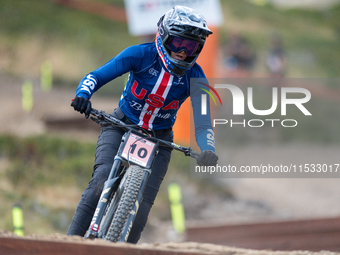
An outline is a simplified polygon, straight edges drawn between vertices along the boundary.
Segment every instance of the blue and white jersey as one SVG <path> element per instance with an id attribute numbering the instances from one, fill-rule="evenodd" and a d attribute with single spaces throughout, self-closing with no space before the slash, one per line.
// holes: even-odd
<path id="1" fill-rule="evenodd" d="M 167 72 L 165 67 L 160 59 L 154 42 L 129 47 L 101 67 L 85 76 L 81 81 L 76 91 L 76 95 L 90 100 L 92 94 L 105 84 L 123 74 L 129 72 L 129 77 L 119 102 L 119 106 L 126 116 L 133 122 L 144 128 L 156 130 L 171 128 L 175 121 L 177 112 L 182 103 L 190 96 L 193 108 L 196 140 L 202 151 L 205 150 L 210 150 L 214 151 L 214 138 L 209 108 L 206 115 L 201 115 L 201 94 L 204 93 L 198 86 L 190 86 L 190 78 L 205 78 L 204 72 L 198 64 L 194 64 L 186 73 L 185 75 L 180 77 L 174 76 Z"/>

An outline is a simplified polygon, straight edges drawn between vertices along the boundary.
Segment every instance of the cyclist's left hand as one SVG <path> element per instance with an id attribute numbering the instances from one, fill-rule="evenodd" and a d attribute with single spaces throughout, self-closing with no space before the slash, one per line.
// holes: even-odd
<path id="1" fill-rule="evenodd" d="M 212 151 L 208 150 L 210 151 L 203 151 L 199 156 L 197 159 L 197 164 L 201 166 L 214 166 L 216 165 L 218 160 L 218 156 Z"/>

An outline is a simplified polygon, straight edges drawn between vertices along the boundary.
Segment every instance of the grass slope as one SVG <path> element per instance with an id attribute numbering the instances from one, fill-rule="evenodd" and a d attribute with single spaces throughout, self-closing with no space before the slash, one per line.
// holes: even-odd
<path id="1" fill-rule="evenodd" d="M 83 75 L 108 61 L 127 46 L 141 42 L 138 38 L 128 35 L 127 24 L 117 22 L 92 14 L 79 11 L 55 4 L 52 0 L 33 0 L 28 2 L 24 0 L 11 1 L 0 0 L 0 35 L 2 39 L 0 43 L 0 52 L 2 56 L 0 66 L 3 71 L 19 76 L 34 77 L 39 76 L 40 66 L 46 59 L 52 61 L 54 69 L 55 82 L 61 84 L 76 84 Z M 225 44 L 228 40 L 231 32 L 238 31 L 248 39 L 257 55 L 255 71 L 265 73 L 264 59 L 269 47 L 269 39 L 272 33 L 278 33 L 282 36 L 289 59 L 288 77 L 337 77 L 340 60 L 340 6 L 325 10 L 284 10 L 275 8 L 271 5 L 261 6 L 254 5 L 247 1 L 222 0 L 222 4 L 224 16 L 224 23 L 221 28 L 221 45 Z M 123 6 L 123 1 L 103 1 Z M 122 85 L 124 78 L 115 83 Z"/>

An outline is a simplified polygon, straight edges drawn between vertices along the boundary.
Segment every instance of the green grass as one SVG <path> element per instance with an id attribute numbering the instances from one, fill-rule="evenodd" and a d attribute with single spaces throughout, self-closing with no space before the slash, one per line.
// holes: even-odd
<path id="1" fill-rule="evenodd" d="M 1 38 L 0 49 L 5 52 L 3 59 L 6 64 L 2 71 L 15 76 L 40 77 L 40 66 L 48 57 L 53 65 L 54 85 L 61 85 L 75 88 L 82 77 L 87 73 L 97 68 L 108 61 L 128 46 L 138 43 L 138 38 L 131 37 L 127 32 L 127 24 L 118 22 L 93 14 L 87 13 L 56 4 L 50 0 L 33 0 L 29 2 L 22 0 L 14 1 L 0 0 L 0 34 Z M 119 91 L 123 88 L 126 76 L 114 81 L 100 92 L 102 95 L 119 96 L 115 91 Z"/>
<path id="2" fill-rule="evenodd" d="M 56 180 L 66 186 L 71 185 L 75 185 L 81 189 L 86 187 L 88 178 L 91 176 L 94 157 L 95 144 L 85 143 L 65 139 L 46 136 L 29 137 L 22 139 L 11 136 L 0 136 L 0 151 L 2 156 L 10 161 L 11 165 L 5 170 L 5 176 L 14 187 L 29 187 L 33 188 L 37 186 L 47 186 L 55 184 Z"/>
<path id="3" fill-rule="evenodd" d="M 23 207 L 25 218 L 26 234 L 38 233 L 43 234 L 58 232 L 65 234 L 68 227 L 81 193 L 85 188 L 91 177 L 94 157 L 95 144 L 82 142 L 47 136 L 41 136 L 22 138 L 11 136 L 0 136 L 0 162 L 10 162 L 0 167 L 1 186 L 0 190 L 1 212 L 4 217 L 0 221 L 3 229 L 8 230 L 12 230 L 11 221 L 11 208 L 14 203 L 19 202 Z"/>
<path id="4" fill-rule="evenodd" d="M 48 0 L 32 0 L 29 4 L 24 0 L 11 1 L 1 0 L 1 24 L 0 31 L 6 35 L 12 37 L 16 37 L 41 34 L 47 40 L 52 40 L 60 37 L 66 43 L 71 43 L 76 44 L 80 47 L 85 47 L 105 55 L 108 53 L 118 53 L 128 44 L 125 40 L 129 37 L 126 32 L 127 28 L 126 24 L 107 19 L 94 14 L 87 13 L 56 4 L 52 1 Z"/>

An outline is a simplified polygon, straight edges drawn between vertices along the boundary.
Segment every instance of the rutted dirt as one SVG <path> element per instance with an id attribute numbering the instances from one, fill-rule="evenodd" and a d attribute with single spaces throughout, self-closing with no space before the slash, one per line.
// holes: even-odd
<path id="1" fill-rule="evenodd" d="M 12 251 L 20 252 L 20 254 L 42 254 L 46 255 L 55 254 L 80 254 L 84 255 L 96 253 L 97 254 L 127 254 L 131 255 L 136 254 L 142 255 L 146 254 L 163 255 L 201 255 L 205 254 L 228 255 L 244 255 L 248 254 L 269 255 L 336 255 L 340 253 L 325 251 L 316 252 L 302 251 L 289 251 L 253 250 L 219 245 L 190 242 L 184 242 L 180 243 L 176 242 L 145 244 L 140 244 L 136 245 L 124 243 L 111 243 L 100 240 L 85 240 L 79 237 L 69 237 L 60 235 L 42 236 L 29 236 L 24 238 L 16 236 L 8 232 L 0 232 L 0 254 L 16 254 Z M 27 246 L 28 249 L 22 248 Z M 13 247 L 14 244 L 18 247 Z"/>

